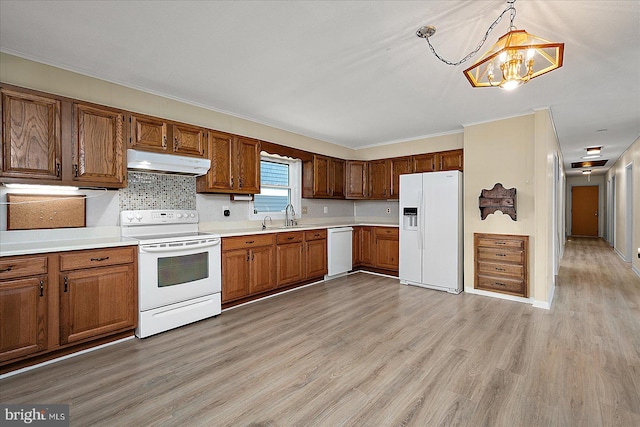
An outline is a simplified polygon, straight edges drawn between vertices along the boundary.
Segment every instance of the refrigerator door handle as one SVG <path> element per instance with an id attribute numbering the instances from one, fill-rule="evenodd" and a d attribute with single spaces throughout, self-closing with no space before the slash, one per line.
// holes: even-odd
<path id="1" fill-rule="evenodd" d="M 420 191 L 419 201 L 418 208 L 417 220 L 418 232 L 418 237 L 419 235 L 418 241 L 419 249 L 422 250 L 423 248 L 423 239 L 424 239 L 422 227 L 422 215 L 424 215 L 425 210 L 423 204 L 423 191 Z"/>

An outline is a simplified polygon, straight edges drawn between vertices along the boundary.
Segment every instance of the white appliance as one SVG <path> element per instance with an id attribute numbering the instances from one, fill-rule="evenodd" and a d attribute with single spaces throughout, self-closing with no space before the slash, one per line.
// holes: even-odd
<path id="1" fill-rule="evenodd" d="M 337 277 L 346 275 L 352 268 L 352 239 L 353 227 L 328 228 L 328 272 L 324 279 L 331 279 Z"/>
<path id="2" fill-rule="evenodd" d="M 198 232 L 198 213 L 193 210 L 140 210 L 120 212 L 121 235 L 139 240 L 138 251 L 138 298 L 139 312 L 136 336 L 143 338 L 190 323 L 221 314 L 221 242 L 220 235 Z"/>
<path id="3" fill-rule="evenodd" d="M 400 222 L 399 277 L 401 283 L 441 290 L 457 294 L 463 290 L 463 222 L 462 199 L 462 173 L 458 171 L 444 171 L 427 173 L 400 175 Z"/>
<path id="4" fill-rule="evenodd" d="M 211 161 L 208 159 L 150 152 L 140 151 L 129 149 L 127 151 L 127 168 L 130 169 L 151 172 L 157 172 L 174 173 L 197 176 L 206 174 L 210 167 Z"/>

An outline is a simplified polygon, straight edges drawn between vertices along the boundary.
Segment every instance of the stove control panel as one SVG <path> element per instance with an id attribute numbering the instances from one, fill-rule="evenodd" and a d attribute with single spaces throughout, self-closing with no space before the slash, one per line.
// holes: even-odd
<path id="1" fill-rule="evenodd" d="M 144 225 L 167 224 L 189 224 L 198 223 L 198 212 L 195 210 L 133 210 L 131 211 L 123 211 L 120 213 L 121 225 L 124 226 Z"/>

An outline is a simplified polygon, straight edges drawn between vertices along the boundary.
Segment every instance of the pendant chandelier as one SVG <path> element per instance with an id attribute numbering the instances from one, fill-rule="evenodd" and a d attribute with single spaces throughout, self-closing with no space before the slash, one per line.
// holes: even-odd
<path id="1" fill-rule="evenodd" d="M 421 27 L 416 33 L 417 36 L 426 40 L 433 54 L 444 63 L 455 66 L 459 65 L 470 59 L 481 49 L 490 33 L 506 13 L 510 11 L 510 23 L 509 32 L 500 37 L 497 42 L 470 67 L 464 70 L 464 74 L 473 87 L 498 87 L 508 90 L 514 89 L 534 78 L 561 67 L 563 62 L 564 43 L 554 43 L 528 33 L 524 30 L 518 30 L 513 23 L 516 13 L 515 0 L 508 0 L 506 8 L 491 25 L 476 48 L 461 60 L 456 62 L 449 61 L 441 57 L 436 51 L 429 39 L 437 31 L 434 26 Z"/>

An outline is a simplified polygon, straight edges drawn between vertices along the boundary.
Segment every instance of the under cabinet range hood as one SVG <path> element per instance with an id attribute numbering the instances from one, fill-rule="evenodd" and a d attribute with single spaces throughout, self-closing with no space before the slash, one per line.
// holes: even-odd
<path id="1" fill-rule="evenodd" d="M 127 149 L 127 169 L 132 170 L 163 173 L 170 173 L 197 176 L 206 174 L 210 167 L 210 160 L 206 159 L 191 157 L 168 154 L 156 153 Z"/>

